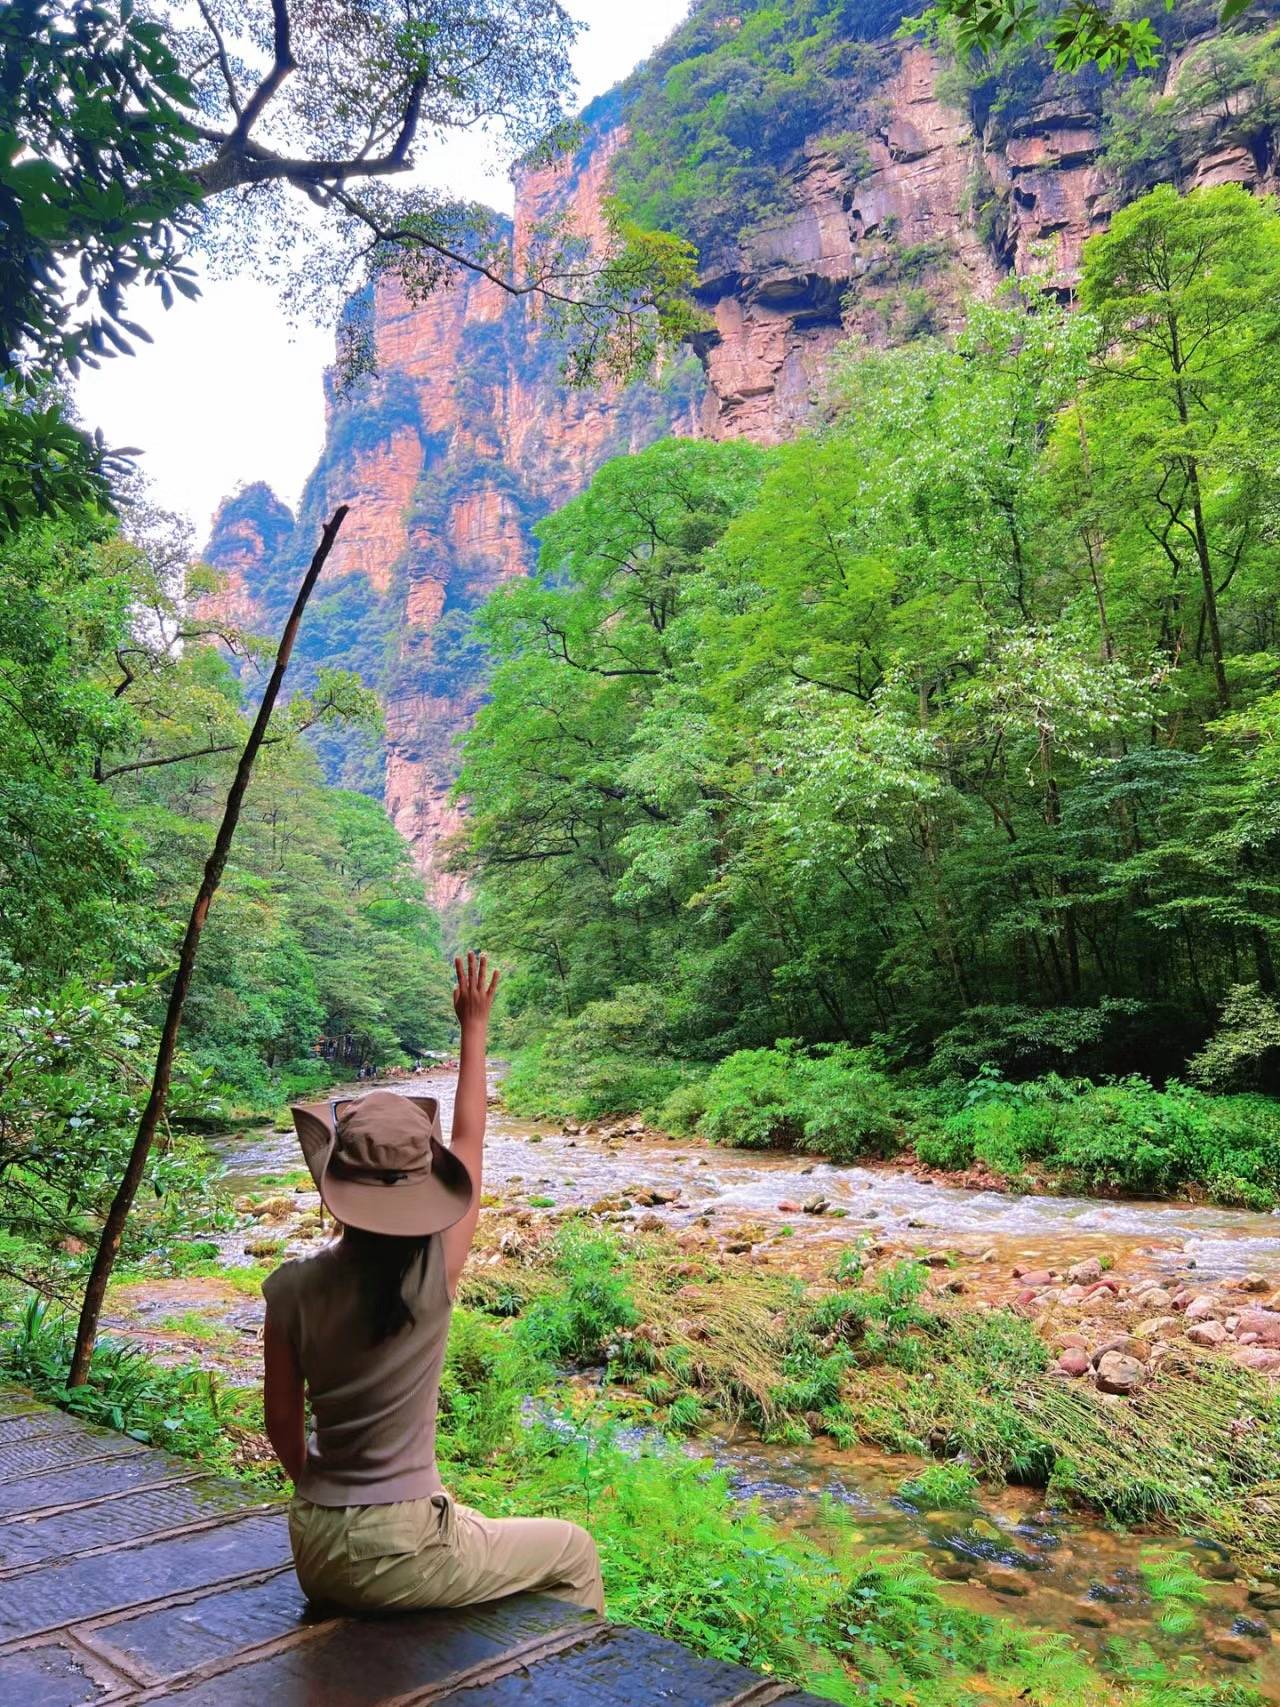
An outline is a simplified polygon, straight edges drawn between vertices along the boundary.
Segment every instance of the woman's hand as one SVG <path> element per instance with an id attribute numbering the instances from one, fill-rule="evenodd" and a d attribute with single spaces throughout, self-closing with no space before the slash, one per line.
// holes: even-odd
<path id="1" fill-rule="evenodd" d="M 483 952 L 477 957 L 473 951 L 467 951 L 465 967 L 461 957 L 454 957 L 456 983 L 453 992 L 454 1008 L 463 1031 L 486 1027 L 499 979 L 499 973 L 495 970 L 490 978 L 487 968 L 487 955 Z"/>

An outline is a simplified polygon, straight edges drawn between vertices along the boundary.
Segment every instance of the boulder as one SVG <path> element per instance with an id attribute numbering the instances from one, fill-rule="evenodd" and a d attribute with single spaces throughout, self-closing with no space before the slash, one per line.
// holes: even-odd
<path id="1" fill-rule="evenodd" d="M 1238 1332 L 1257 1334 L 1257 1344 L 1270 1348 L 1280 1348 L 1280 1312 L 1267 1309 L 1253 1308 L 1239 1311 Z"/>
<path id="2" fill-rule="evenodd" d="M 1147 1373 L 1146 1366 L 1141 1360 L 1118 1351 L 1105 1351 L 1097 1361 L 1095 1383 L 1099 1391 L 1119 1395 L 1126 1395 L 1140 1386 Z"/>
<path id="3" fill-rule="evenodd" d="M 1228 1337 L 1225 1327 L 1219 1322 L 1214 1320 L 1207 1320 L 1195 1323 L 1188 1331 L 1187 1337 L 1190 1342 L 1202 1347 L 1214 1347 L 1223 1343 Z"/>

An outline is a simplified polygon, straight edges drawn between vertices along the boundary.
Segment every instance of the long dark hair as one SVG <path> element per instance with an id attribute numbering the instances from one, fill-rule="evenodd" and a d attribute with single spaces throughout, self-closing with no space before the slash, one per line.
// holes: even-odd
<path id="1" fill-rule="evenodd" d="M 373 1344 L 379 1344 L 413 1323 L 415 1318 L 403 1296 L 404 1283 L 415 1263 L 420 1263 L 418 1282 L 425 1278 L 432 1235 L 396 1236 L 348 1227 L 344 1229 L 344 1243 L 357 1265 L 365 1322 Z"/>

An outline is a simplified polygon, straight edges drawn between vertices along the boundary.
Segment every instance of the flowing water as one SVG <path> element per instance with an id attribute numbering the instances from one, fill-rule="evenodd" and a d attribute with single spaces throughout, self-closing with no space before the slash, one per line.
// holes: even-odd
<path id="1" fill-rule="evenodd" d="M 671 1227 L 729 1232 L 747 1222 L 779 1261 L 804 1269 L 806 1259 L 868 1234 L 887 1243 L 1058 1266 L 1103 1249 L 1166 1279 L 1218 1280 L 1253 1271 L 1280 1274 L 1280 1218 L 1194 1205 L 1006 1195 L 933 1184 L 901 1169 L 846 1167 L 613 1131 L 569 1133 L 492 1111 L 486 1154 L 485 1194 L 535 1215 L 592 1204 L 622 1216 L 630 1193 L 646 1187 L 676 1198 L 643 1210 Z M 975 1608 L 1009 1613 L 1023 1623 L 1063 1631 L 1094 1651 L 1117 1638 L 1148 1641 L 1169 1661 L 1188 1648 L 1187 1639 L 1161 1635 L 1139 1568 L 1142 1559 L 1178 1548 L 1191 1551 L 1209 1594 L 1196 1643 L 1207 1672 L 1259 1684 L 1268 1700 L 1280 1700 L 1280 1612 L 1260 1610 L 1223 1551 L 1200 1538 L 1117 1532 L 1044 1507 L 1042 1494 L 1020 1488 L 985 1494 L 980 1511 L 960 1513 L 921 1509 L 896 1492 L 919 1466 L 865 1449 L 764 1446 L 756 1439 L 726 1434 L 692 1444 L 690 1450 L 713 1454 L 743 1498 L 759 1498 L 782 1522 L 803 1532 L 831 1502 L 867 1545 L 919 1549 Z M 316 1208 L 319 1199 L 296 1181 L 301 1159 L 292 1133 L 274 1129 L 218 1142 L 232 1192 L 261 1191 L 286 1182 L 299 1213 Z M 161 1343 L 176 1311 L 209 1306 L 198 1281 L 151 1284 L 131 1302 L 130 1323 Z M 261 1312 L 257 1300 L 245 1295 L 223 1314 L 228 1331 L 250 1352 Z M 454 1085 L 450 1072 L 436 1071 L 385 1088 L 440 1097 L 447 1131 Z M 224 1239 L 226 1264 L 245 1263 L 256 1238 L 252 1227 Z M 829 1205 L 821 1216 L 801 1211 L 800 1202 L 817 1197 Z"/>

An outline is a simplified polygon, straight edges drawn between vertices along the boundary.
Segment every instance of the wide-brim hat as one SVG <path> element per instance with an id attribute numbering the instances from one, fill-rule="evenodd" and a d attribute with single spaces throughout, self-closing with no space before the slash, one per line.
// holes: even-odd
<path id="1" fill-rule="evenodd" d="M 474 1187 L 465 1165 L 442 1143 L 438 1102 L 435 1098 L 403 1096 L 391 1091 L 375 1091 L 359 1098 L 293 1105 L 291 1111 L 306 1162 L 325 1207 L 345 1226 L 394 1236 L 411 1237 L 440 1232 L 459 1221 L 472 1205 Z"/>

